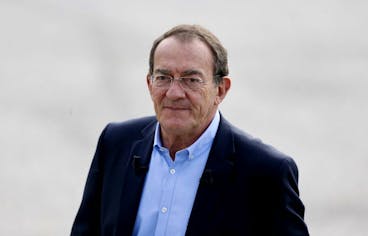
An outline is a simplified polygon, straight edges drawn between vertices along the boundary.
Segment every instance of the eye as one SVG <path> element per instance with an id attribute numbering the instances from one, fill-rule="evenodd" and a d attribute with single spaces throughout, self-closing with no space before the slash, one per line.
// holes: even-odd
<path id="1" fill-rule="evenodd" d="M 171 80 L 171 77 L 163 75 L 159 75 L 161 76 L 156 76 L 155 79 L 156 81 L 161 82 L 166 82 Z"/>
<path id="2" fill-rule="evenodd" d="M 203 81 L 199 78 L 192 77 L 188 77 L 186 78 L 182 78 L 184 79 L 186 83 L 195 84 L 199 84 Z"/>

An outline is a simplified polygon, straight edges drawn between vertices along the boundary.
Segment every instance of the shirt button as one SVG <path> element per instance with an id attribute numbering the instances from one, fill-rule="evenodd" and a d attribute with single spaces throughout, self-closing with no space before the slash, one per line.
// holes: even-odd
<path id="1" fill-rule="evenodd" d="M 174 175 L 176 171 L 174 170 L 176 169 L 170 169 L 170 173 L 173 175 Z"/>
<path id="2" fill-rule="evenodd" d="M 162 213 L 166 213 L 168 209 L 166 207 L 162 207 L 161 210 Z"/>

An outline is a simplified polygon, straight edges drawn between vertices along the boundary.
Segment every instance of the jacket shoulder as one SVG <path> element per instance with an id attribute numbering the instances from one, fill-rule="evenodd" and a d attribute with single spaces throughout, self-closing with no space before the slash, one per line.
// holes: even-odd
<path id="1" fill-rule="evenodd" d="M 102 133 L 101 138 L 110 143 L 119 142 L 125 139 L 131 139 L 140 137 L 145 131 L 149 132 L 150 131 L 154 131 L 157 120 L 154 116 L 148 116 L 150 117 L 145 117 L 134 119 L 129 120 L 121 122 L 112 122 L 107 125 Z"/>
<path id="2" fill-rule="evenodd" d="M 148 117 L 143 117 L 129 120 L 121 122 L 112 122 L 108 124 L 106 128 L 107 128 L 111 131 L 127 130 L 128 129 L 132 131 L 140 130 L 144 128 L 148 125 L 157 121 L 155 116 L 146 116 Z"/>
<path id="3" fill-rule="evenodd" d="M 270 145 L 265 143 L 260 139 L 253 136 L 234 126 L 228 122 L 225 122 L 232 134 L 233 138 L 233 143 L 235 151 L 239 159 L 239 161 L 244 163 L 255 168 L 253 169 L 258 171 L 263 170 L 267 173 L 271 174 L 274 171 L 279 170 L 283 165 L 291 166 L 292 169 L 298 169 L 293 159 L 289 156 Z"/>

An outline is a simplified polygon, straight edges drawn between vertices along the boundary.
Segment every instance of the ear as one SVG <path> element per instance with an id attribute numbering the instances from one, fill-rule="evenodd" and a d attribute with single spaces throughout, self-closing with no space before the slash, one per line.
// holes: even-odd
<path id="1" fill-rule="evenodd" d="M 215 101 L 215 105 L 219 105 L 225 97 L 231 86 L 231 78 L 227 76 L 225 76 L 220 84 L 218 85 L 217 90 L 217 96 Z"/>
<path id="2" fill-rule="evenodd" d="M 147 74 L 146 79 L 147 86 L 151 95 L 152 95 L 152 84 L 151 75 L 149 74 Z"/>

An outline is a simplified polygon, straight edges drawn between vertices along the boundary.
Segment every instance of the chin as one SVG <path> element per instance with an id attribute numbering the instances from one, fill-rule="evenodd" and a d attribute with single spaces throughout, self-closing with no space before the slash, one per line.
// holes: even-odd
<path id="1" fill-rule="evenodd" d="M 186 130 L 190 129 L 191 125 L 191 123 L 189 119 L 187 118 L 177 118 L 172 117 L 165 119 L 161 119 L 159 120 L 160 124 L 164 129 L 173 133 L 177 133 L 186 131 Z"/>

